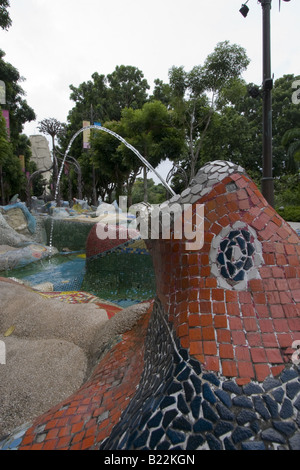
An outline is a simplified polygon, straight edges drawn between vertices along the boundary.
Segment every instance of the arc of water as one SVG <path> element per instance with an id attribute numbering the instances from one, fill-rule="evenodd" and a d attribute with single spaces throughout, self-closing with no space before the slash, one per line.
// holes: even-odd
<path id="1" fill-rule="evenodd" d="M 113 136 L 123 143 L 124 145 L 137 155 L 137 156 L 148 169 L 156 175 L 171 195 L 173 196 L 177 195 L 161 176 L 143 156 L 139 153 L 137 149 L 127 142 L 126 140 L 116 133 L 102 126 L 90 125 L 83 128 L 76 132 L 70 141 L 64 156 L 64 159 L 61 166 L 58 177 L 58 184 L 56 190 L 57 194 L 55 195 L 55 199 L 57 198 L 60 179 L 63 170 L 64 164 L 69 153 L 72 145 L 75 139 L 83 132 L 87 130 L 93 129 L 105 132 Z"/>
<path id="2" fill-rule="evenodd" d="M 59 188 L 60 181 L 65 162 L 67 158 L 74 140 L 83 132 L 87 130 L 96 129 L 94 130 L 105 132 L 113 136 L 119 140 L 137 156 L 143 164 L 147 166 L 147 168 L 157 176 L 169 193 L 173 196 L 177 195 L 168 184 L 161 176 L 145 158 L 139 153 L 137 149 L 127 142 L 126 140 L 116 133 L 102 126 L 96 125 L 91 125 L 82 128 L 76 132 L 70 141 L 64 156 L 58 175 L 56 188 L 55 195 L 55 200 L 57 200 Z M 53 229 L 53 221 L 52 219 L 50 238 L 50 256 L 52 251 Z"/>

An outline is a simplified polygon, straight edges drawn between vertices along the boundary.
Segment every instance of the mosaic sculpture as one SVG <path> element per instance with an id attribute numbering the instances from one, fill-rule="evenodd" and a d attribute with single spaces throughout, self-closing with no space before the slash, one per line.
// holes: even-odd
<path id="1" fill-rule="evenodd" d="M 156 277 L 157 293 L 148 312 L 131 331 L 127 332 L 99 363 L 92 376 L 77 393 L 2 443 L 2 447 L 23 449 L 156 450 L 253 450 L 300 450 L 300 376 L 298 347 L 300 343 L 300 248 L 299 237 L 265 200 L 255 185 L 241 167 L 228 162 L 217 161 L 204 166 L 186 191 L 170 200 L 169 204 L 192 204 L 194 212 L 197 204 L 204 204 L 204 243 L 198 251 L 186 251 L 185 239 L 147 240 L 147 246 L 152 256 Z"/>

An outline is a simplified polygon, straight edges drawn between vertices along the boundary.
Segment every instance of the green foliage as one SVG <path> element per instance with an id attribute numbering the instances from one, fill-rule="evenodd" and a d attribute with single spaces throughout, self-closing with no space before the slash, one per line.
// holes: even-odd
<path id="1" fill-rule="evenodd" d="M 211 127 L 213 133 L 213 118 L 217 110 L 225 106 L 232 101 L 236 101 L 245 88 L 239 77 L 249 64 L 249 60 L 244 49 L 237 45 L 232 45 L 227 41 L 218 44 L 213 52 L 208 56 L 203 65 L 195 66 L 190 72 L 186 72 L 182 66 L 178 67 L 173 66 L 169 72 L 169 86 L 163 84 L 157 79 L 153 97 L 162 97 L 165 92 L 165 98 L 174 114 L 174 123 L 179 129 L 184 130 L 186 141 L 186 147 L 182 152 L 181 159 L 177 157 L 175 161 L 185 167 L 189 182 L 195 175 L 197 170 L 207 158 L 202 159 L 202 149 L 206 135 Z"/>
<path id="2" fill-rule="evenodd" d="M 0 115 L 0 176 L 1 182 L 0 186 L 1 204 L 7 204 L 12 196 L 15 194 L 20 193 L 25 186 L 25 176 L 22 171 L 19 158 L 13 154 L 13 145 L 8 141 L 6 127 L 6 123 L 4 118 Z"/>
<path id="3" fill-rule="evenodd" d="M 10 4 L 9 0 L 0 0 L 0 28 L 6 30 L 8 30 L 12 23 L 8 10 L 9 6 L 10 8 Z"/>
<path id="4" fill-rule="evenodd" d="M 282 144 L 287 150 L 287 166 L 289 170 L 294 170 L 299 169 L 300 157 L 300 128 L 294 128 L 286 131 L 282 139 Z"/>
<path id="5" fill-rule="evenodd" d="M 168 196 L 166 194 L 166 190 L 162 184 L 155 185 L 153 179 L 147 179 L 148 191 L 148 202 L 151 204 L 160 204 L 166 200 Z M 132 204 L 141 203 L 144 199 L 144 182 L 142 178 L 137 178 L 133 186 L 132 193 Z"/>
<path id="6" fill-rule="evenodd" d="M 278 209 L 278 212 L 281 217 L 285 220 L 289 222 L 300 222 L 300 206 L 289 206 L 283 209 Z"/>

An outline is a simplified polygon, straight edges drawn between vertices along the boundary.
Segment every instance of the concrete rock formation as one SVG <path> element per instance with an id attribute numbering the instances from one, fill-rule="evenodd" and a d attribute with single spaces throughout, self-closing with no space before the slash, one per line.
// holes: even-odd
<path id="1" fill-rule="evenodd" d="M 52 164 L 52 161 L 48 142 L 45 136 L 39 135 L 33 135 L 29 138 L 31 143 L 32 155 L 31 159 L 36 163 L 38 170 L 46 170 L 50 168 Z M 47 172 L 42 175 L 49 182 L 52 175 L 51 171 L 47 173 Z"/>
<path id="2" fill-rule="evenodd" d="M 269 205 L 242 168 L 229 162 L 217 161 L 203 166 L 187 191 L 171 199 L 168 204 L 191 204 L 195 215 L 199 204 L 204 206 L 204 239 L 199 250 L 187 250 L 188 238 L 176 238 L 173 231 L 170 240 L 147 240 L 147 246 L 153 258 L 157 287 L 157 296 L 145 315 L 102 356 L 91 377 L 78 392 L 2 442 L 2 448 L 32 449 L 147 450 L 300 450 L 300 371 L 296 347 L 300 340 L 300 245 L 298 235 Z"/>

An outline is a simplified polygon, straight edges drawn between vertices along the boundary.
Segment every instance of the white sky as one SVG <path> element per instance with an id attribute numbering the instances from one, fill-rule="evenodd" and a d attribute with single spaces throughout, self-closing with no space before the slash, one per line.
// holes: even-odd
<path id="1" fill-rule="evenodd" d="M 0 47 L 6 54 L 5 60 L 17 68 L 26 81 L 21 84 L 26 93 L 26 99 L 37 115 L 37 122 L 25 124 L 24 133 L 28 135 L 37 134 L 38 122 L 51 116 L 65 123 L 69 110 L 74 106 L 70 98 L 69 84 L 76 86 L 90 79 L 94 71 L 106 75 L 114 71 L 116 65 L 131 65 L 140 69 L 152 88 L 155 77 L 168 82 L 168 70 L 173 66 L 184 66 L 187 71 L 203 62 L 219 42 L 226 40 L 244 47 L 251 61 L 250 65 L 244 75 L 245 80 L 260 85 L 262 80 L 262 7 L 256 0 L 248 0 L 249 13 L 246 19 L 238 12 L 244 0 L 83 0 L 11 0 L 10 14 L 13 24 L 7 32 L 0 30 Z M 273 0 L 271 15 L 272 53 L 272 69 L 275 79 L 289 73 L 300 75 L 299 40 L 300 0 L 282 1 L 280 14 L 278 0 Z"/>

